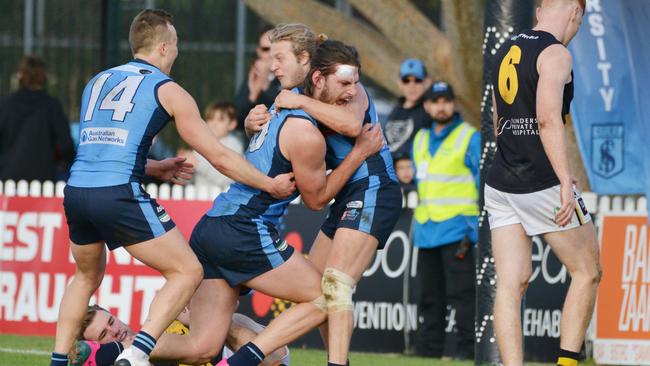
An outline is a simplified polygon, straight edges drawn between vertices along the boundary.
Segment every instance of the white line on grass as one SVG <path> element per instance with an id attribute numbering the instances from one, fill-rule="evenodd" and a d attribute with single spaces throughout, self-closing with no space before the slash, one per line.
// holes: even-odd
<path id="1" fill-rule="evenodd" d="M 36 355 L 50 355 L 51 353 L 46 351 L 31 349 L 20 349 L 4 348 L 0 348 L 0 352 L 9 353 L 25 354 Z"/>

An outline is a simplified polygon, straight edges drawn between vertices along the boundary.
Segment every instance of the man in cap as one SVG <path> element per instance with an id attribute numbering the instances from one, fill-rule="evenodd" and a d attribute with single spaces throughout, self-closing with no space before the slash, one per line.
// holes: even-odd
<path id="1" fill-rule="evenodd" d="M 424 93 L 430 84 L 424 64 L 421 60 L 414 58 L 404 60 L 400 66 L 398 86 L 403 96 L 398 99 L 398 104 L 391 112 L 387 118 L 384 131 L 391 152 L 397 168 L 398 160 L 402 165 L 401 169 L 396 169 L 398 178 L 403 185 L 413 183 L 405 180 L 410 179 L 412 169 L 410 161 L 413 137 L 420 129 L 428 126 L 430 119 L 423 107 L 422 98 Z"/>

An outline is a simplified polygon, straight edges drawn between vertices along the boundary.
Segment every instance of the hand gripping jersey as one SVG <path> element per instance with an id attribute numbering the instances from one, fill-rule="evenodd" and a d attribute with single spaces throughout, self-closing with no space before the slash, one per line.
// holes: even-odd
<path id="1" fill-rule="evenodd" d="M 503 44 L 495 58 L 495 67 L 491 72 L 498 115 L 497 150 L 493 164 L 488 173 L 486 183 L 490 186 L 504 192 L 513 193 L 528 193 L 542 190 L 557 185 L 559 181 L 546 155 L 540 139 L 536 111 L 536 97 L 538 80 L 537 61 L 540 54 L 550 45 L 561 44 L 552 34 L 542 31 L 528 30 L 520 33 Z M 562 116 L 569 114 L 569 106 L 573 96 L 573 73 L 570 82 L 564 86 Z"/>
<path id="2" fill-rule="evenodd" d="M 80 114 L 80 141 L 68 184 L 75 187 L 106 187 L 142 181 L 147 155 L 153 138 L 166 124 L 171 118 L 161 105 L 157 97 L 157 89 L 171 79 L 157 68 L 141 60 L 134 60 L 126 64 L 103 71 L 90 80 L 83 92 Z"/>

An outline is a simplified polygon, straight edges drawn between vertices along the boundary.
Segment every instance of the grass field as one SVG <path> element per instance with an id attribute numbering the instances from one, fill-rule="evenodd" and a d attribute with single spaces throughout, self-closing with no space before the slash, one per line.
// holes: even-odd
<path id="1" fill-rule="evenodd" d="M 22 366 L 49 365 L 50 355 L 54 341 L 53 337 L 36 337 L 5 335 L 0 335 L 0 366 Z M 436 359 L 421 358 L 394 354 L 378 354 L 353 352 L 350 357 L 351 365 L 367 366 L 472 366 L 474 362 L 466 362 Z M 291 348 L 291 366 L 317 366 L 326 365 L 325 351 Z M 592 366 L 596 364 L 591 360 L 580 362 L 581 366 Z M 526 363 L 530 366 L 549 366 L 553 364 Z"/>
<path id="2" fill-rule="evenodd" d="M 0 366 L 22 366 L 49 365 L 49 356 L 53 346 L 53 337 L 33 337 L 6 335 L 0 335 Z M 433 366 L 437 365 L 454 366 L 471 366 L 473 362 L 444 361 L 436 359 L 428 359 L 389 354 L 351 353 L 351 364 L 356 365 L 389 366 Z M 293 349 L 291 351 L 291 364 L 295 366 L 320 366 L 326 364 L 325 352 L 319 350 Z"/>

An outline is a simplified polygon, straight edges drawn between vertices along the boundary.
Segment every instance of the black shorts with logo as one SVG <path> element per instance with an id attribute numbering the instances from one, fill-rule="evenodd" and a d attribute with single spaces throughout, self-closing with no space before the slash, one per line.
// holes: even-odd
<path id="1" fill-rule="evenodd" d="M 212 217 L 205 214 L 194 228 L 190 240 L 190 245 L 203 267 L 205 279 L 225 279 L 232 288 L 262 274 L 280 266 L 290 258 L 294 250 L 279 234 L 274 225 L 261 220 L 241 217 L 234 215 Z"/>
<path id="2" fill-rule="evenodd" d="M 391 233 L 401 213 L 403 196 L 399 184 L 387 177 L 381 176 L 369 176 L 345 186 L 336 197 L 334 202 L 330 207 L 329 215 L 321 227 L 321 231 L 332 240 L 337 229 L 342 228 L 347 228 L 360 231 L 371 235 L 379 241 L 378 249 L 382 249 Z"/>
<path id="3" fill-rule="evenodd" d="M 64 199 L 63 203 L 71 241 L 76 244 L 81 245 L 104 241 L 111 251 L 119 247 L 143 242 L 161 236 L 175 227 L 175 223 L 171 219 L 162 206 L 152 199 L 139 183 L 134 182 L 115 186 L 84 188 L 67 185 L 64 190 Z"/>

